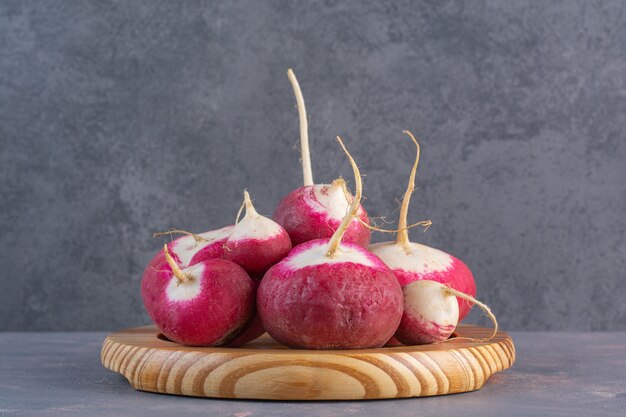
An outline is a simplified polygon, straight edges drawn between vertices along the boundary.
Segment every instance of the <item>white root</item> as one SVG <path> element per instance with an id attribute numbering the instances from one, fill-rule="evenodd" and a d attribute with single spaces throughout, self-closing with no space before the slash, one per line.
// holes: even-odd
<path id="1" fill-rule="evenodd" d="M 410 131 L 404 129 L 403 133 L 407 134 L 415 144 L 417 150 L 415 162 L 414 163 L 409 178 L 408 185 L 403 198 L 400 212 L 398 228 L 399 232 L 398 233 L 396 243 L 403 245 L 406 249 L 409 245 L 410 241 L 409 242 L 407 223 L 408 210 L 411 197 L 415 187 L 415 179 L 420 157 L 420 147 L 418 142 Z"/>
<path id="2" fill-rule="evenodd" d="M 169 231 L 163 232 L 157 232 L 153 234 L 153 238 L 159 237 L 167 235 L 179 234 L 183 234 L 187 235 L 192 236 L 197 243 L 206 242 L 210 242 L 211 240 L 212 239 L 207 239 L 199 235 L 186 231 L 178 229 L 170 229 Z"/>
<path id="3" fill-rule="evenodd" d="M 446 285 L 443 291 L 448 295 L 455 296 L 463 299 L 479 306 L 490 319 L 493 322 L 494 326 L 492 333 L 490 336 L 484 339 L 476 339 L 479 341 L 487 341 L 493 339 L 497 335 L 498 329 L 498 323 L 496 317 L 492 312 L 490 308 L 485 304 L 477 300 L 473 297 L 469 295 L 462 292 L 456 290 Z"/>
<path id="4" fill-rule="evenodd" d="M 289 69 L 287 73 L 289 80 L 291 83 L 296 98 L 299 115 L 300 131 L 300 141 L 303 176 L 303 182 L 304 186 L 309 186 L 314 184 L 313 179 L 310 155 L 308 133 L 308 123 L 306 109 L 303 96 L 295 74 L 292 69 Z"/>

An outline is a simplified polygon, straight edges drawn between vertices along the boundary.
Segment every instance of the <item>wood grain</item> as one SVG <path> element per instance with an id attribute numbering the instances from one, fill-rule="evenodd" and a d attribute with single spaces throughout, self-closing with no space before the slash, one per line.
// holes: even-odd
<path id="1" fill-rule="evenodd" d="M 270 338 L 267 334 L 241 348 L 203 348 L 182 346 L 162 338 L 155 327 L 148 326 L 125 330 L 108 336 L 102 345 L 101 358 L 104 367 L 124 375 L 135 389 L 161 393 L 205 397 L 289 400 L 334 400 L 395 398 L 439 395 L 471 391 L 481 388 L 491 375 L 510 367 L 515 362 L 515 348 L 511 339 L 504 331 L 488 342 L 476 342 L 461 339 L 433 345 L 392 347 L 378 349 L 321 351 L 289 349 Z M 479 327 L 461 325 L 455 334 L 464 337 L 479 338 L 488 336 L 492 330 Z"/>

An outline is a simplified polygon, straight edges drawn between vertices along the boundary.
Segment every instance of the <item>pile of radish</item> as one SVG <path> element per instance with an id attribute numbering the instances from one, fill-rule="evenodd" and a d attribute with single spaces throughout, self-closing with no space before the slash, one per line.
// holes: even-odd
<path id="1" fill-rule="evenodd" d="M 408 209 L 420 156 L 420 145 L 410 132 L 405 131 L 416 147 L 417 152 L 401 207 L 398 230 L 383 230 L 369 225 L 368 215 L 361 205 L 362 181 L 358 166 L 338 136 L 337 141 L 350 162 L 355 179 L 355 196 L 348 191 L 345 180 L 338 178 L 329 184 L 314 184 L 311 167 L 306 110 L 300 87 L 293 71 L 289 69 L 288 76 L 295 93 L 300 119 L 300 136 L 304 185 L 289 193 L 277 206 L 271 219 L 257 212 L 247 191 L 234 224 L 199 234 L 174 229 L 154 236 L 183 234 L 164 245 L 144 270 L 141 286 L 142 296 L 147 312 L 165 337 L 180 344 L 195 346 L 242 346 L 266 332 L 277 341 L 291 348 L 316 349 L 360 349 L 399 345 L 414 345 L 441 342 L 450 338 L 459 322 L 465 318 L 474 303 L 483 309 L 494 322 L 494 336 L 498 323 L 488 307 L 475 299 L 476 287 L 472 273 L 462 261 L 442 251 L 409 241 L 408 230 L 416 225 L 429 226 L 430 221 L 407 224 Z M 396 241 L 370 244 L 371 231 L 397 232 Z"/>

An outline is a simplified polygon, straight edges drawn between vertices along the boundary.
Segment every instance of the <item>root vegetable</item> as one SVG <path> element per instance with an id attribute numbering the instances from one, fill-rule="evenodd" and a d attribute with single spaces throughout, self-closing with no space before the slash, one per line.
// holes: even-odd
<path id="1" fill-rule="evenodd" d="M 294 248 L 286 258 L 268 270 L 259 286 L 257 309 L 265 328 L 274 339 L 290 347 L 316 349 L 349 349 L 382 347 L 396 331 L 402 315 L 402 291 L 396 277 L 381 260 L 358 244 L 341 241 L 358 213 L 362 190 L 360 173 L 354 161 L 339 138 L 337 139 L 350 160 L 356 180 L 356 190 L 355 195 L 340 225 L 330 239 L 319 239 L 306 242 Z"/>
<path id="2" fill-rule="evenodd" d="M 488 306 L 468 295 L 464 294 L 438 282 L 429 280 L 418 280 L 407 284 L 403 288 L 403 300 L 404 310 L 400 324 L 394 336 L 396 340 L 405 345 L 419 345 L 440 342 L 449 338 L 454 331 L 459 321 L 459 309 L 457 296 L 473 304 L 477 304 L 487 314 L 494 324 L 494 328 L 489 340 L 497 334 L 498 326 L 496 318 L 491 311 Z"/>
<path id="3" fill-rule="evenodd" d="M 280 225 L 272 220 L 257 213 L 253 205 L 248 192 L 244 190 L 244 198 L 246 213 L 242 220 L 233 227 L 224 246 L 224 258 L 232 261 L 243 267 L 249 273 L 256 276 L 265 272 L 271 266 L 285 257 L 292 248 L 291 242 L 288 234 Z"/>
<path id="4" fill-rule="evenodd" d="M 155 233 L 154 237 L 165 235 L 184 234 L 185 236 L 176 239 L 166 245 L 171 256 L 181 268 L 186 268 L 207 260 L 223 258 L 224 254 L 224 245 L 233 226 L 228 226 L 223 228 L 198 234 L 196 234 L 176 229 L 165 232 Z M 142 291 L 145 308 L 149 312 L 153 310 L 154 296 L 158 295 L 154 292 L 145 292 L 143 287 L 146 283 L 150 283 L 160 280 L 159 276 L 164 271 L 171 269 L 165 257 L 165 252 L 161 250 L 156 253 L 145 269 L 142 276 Z"/>
<path id="5" fill-rule="evenodd" d="M 414 143 L 417 149 L 417 155 L 409 179 L 409 183 L 402 202 L 397 238 L 396 242 L 386 242 L 370 245 L 368 249 L 382 259 L 396 275 L 401 286 L 405 286 L 412 282 L 420 280 L 431 280 L 439 282 L 471 296 L 476 296 L 476 285 L 470 269 L 460 260 L 440 250 L 420 244 L 410 242 L 408 237 L 407 218 L 409 204 L 415 181 L 415 174 L 419 163 L 420 151 L 419 143 L 410 132 L 404 131 Z M 471 309 L 471 304 L 458 297 L 459 317 L 459 322 L 463 320 Z"/>
<path id="6" fill-rule="evenodd" d="M 148 274 L 144 273 L 142 281 L 142 295 L 147 311 L 154 322 L 168 339 L 178 343 L 194 346 L 218 346 L 227 344 L 240 335 L 252 318 L 254 307 L 254 284 L 252 280 L 242 268 L 231 261 L 220 259 L 205 260 L 183 268 L 179 264 L 169 252 L 167 245 L 164 245 L 163 255 L 166 262 L 161 269 Z"/>
<path id="7" fill-rule="evenodd" d="M 251 341 L 256 339 L 266 332 L 263 326 L 260 318 L 255 307 L 253 314 L 253 318 L 244 330 L 241 335 L 229 344 L 229 347 L 239 347 L 244 345 Z M 256 300 L 256 295 L 258 291 L 258 287 L 261 279 L 256 279 L 255 280 L 253 276 L 255 300 Z"/>
<path id="8" fill-rule="evenodd" d="M 447 339 L 453 332 L 457 325 L 459 317 L 459 309 L 456 297 L 444 291 L 446 287 L 440 283 L 428 280 L 420 280 L 409 283 L 403 287 L 404 305 L 404 310 L 399 327 L 394 336 L 399 341 L 405 345 L 416 345 L 433 343 Z"/>
<path id="9" fill-rule="evenodd" d="M 273 215 L 273 219 L 283 227 L 288 233 L 294 246 L 310 240 L 322 238 L 330 238 L 340 225 L 349 207 L 353 197 L 347 191 L 345 181 L 340 178 L 329 184 L 314 184 L 313 179 L 309 147 L 307 116 L 303 97 L 297 80 L 291 68 L 288 75 L 296 97 L 299 112 L 300 126 L 300 138 L 304 186 L 296 189 L 289 194 L 279 203 Z M 368 224 L 369 220 L 364 209 L 359 205 L 355 218 L 347 226 L 343 240 L 346 243 L 355 243 L 366 248 L 370 241 L 370 231 L 360 223 Z"/>
<path id="10" fill-rule="evenodd" d="M 231 225 L 219 229 L 197 234 L 192 233 L 176 229 L 171 230 L 167 232 L 155 233 L 154 237 L 165 235 L 180 234 L 186 235 L 174 240 L 168 244 L 168 249 L 176 260 L 184 267 L 191 266 L 199 262 L 210 259 L 224 258 L 224 244 L 235 226 Z M 165 259 L 163 251 L 159 251 L 154 259 L 158 259 L 158 263 L 163 263 Z"/>

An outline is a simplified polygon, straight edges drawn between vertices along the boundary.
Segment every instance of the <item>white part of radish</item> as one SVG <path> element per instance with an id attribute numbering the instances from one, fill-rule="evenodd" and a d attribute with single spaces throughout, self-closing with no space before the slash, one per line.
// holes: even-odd
<path id="1" fill-rule="evenodd" d="M 411 242 L 404 244 L 393 242 L 385 242 L 370 245 L 368 249 L 380 258 L 388 266 L 392 269 L 400 269 L 419 274 L 425 274 L 449 270 L 453 265 L 453 258 L 448 254 L 440 250 L 416 243 Z M 406 252 L 409 248 L 409 253 Z"/>
<path id="2" fill-rule="evenodd" d="M 197 242 L 193 236 L 185 236 L 176 240 L 172 246 L 172 252 L 175 253 L 180 261 L 181 266 L 187 266 L 195 254 L 208 245 L 212 243 L 212 241 L 228 237 L 233 227 L 228 225 L 227 227 L 198 234 L 198 235 L 203 238 L 208 240 Z"/>
<path id="3" fill-rule="evenodd" d="M 359 264 L 374 267 L 375 265 L 367 255 L 353 246 L 341 245 L 337 251 L 335 256 L 331 258 L 327 256 L 327 241 L 324 240 L 310 247 L 305 250 L 290 257 L 286 262 L 286 266 L 293 270 L 297 270 L 309 266 L 324 264 L 351 263 Z"/>
<path id="4" fill-rule="evenodd" d="M 249 239 L 265 240 L 280 234 L 284 230 L 279 224 L 268 218 L 259 214 L 254 207 L 248 191 L 244 189 L 244 202 L 246 213 L 243 219 L 237 222 L 229 236 L 229 241 Z"/>
<path id="5" fill-rule="evenodd" d="M 330 218 L 339 221 L 341 221 L 347 212 L 349 205 L 341 185 L 337 184 L 319 184 L 314 186 L 313 187 L 313 196 L 307 193 L 305 196 L 304 201 L 314 212 L 326 214 Z"/>
<path id="6" fill-rule="evenodd" d="M 261 239 L 261 240 L 270 238 L 281 233 L 283 229 L 274 221 L 266 217 L 257 214 L 254 216 L 246 214 L 246 215 L 234 228 L 229 237 L 229 241 L 248 239 Z"/>
<path id="7" fill-rule="evenodd" d="M 434 332 L 436 330 L 435 324 L 442 327 L 451 326 L 456 327 L 458 323 L 459 313 L 458 303 L 456 297 L 445 292 L 446 286 L 437 282 L 428 280 L 419 280 L 407 284 L 403 288 L 405 312 L 418 319 L 426 325 L 431 325 Z"/>
<path id="8" fill-rule="evenodd" d="M 187 301 L 193 299 L 199 295 L 201 287 L 201 278 L 204 271 L 204 266 L 201 262 L 190 267 L 183 270 L 183 271 L 187 276 L 194 278 L 184 283 L 179 283 L 175 276 L 172 277 L 166 289 L 167 298 L 171 301 Z"/>

